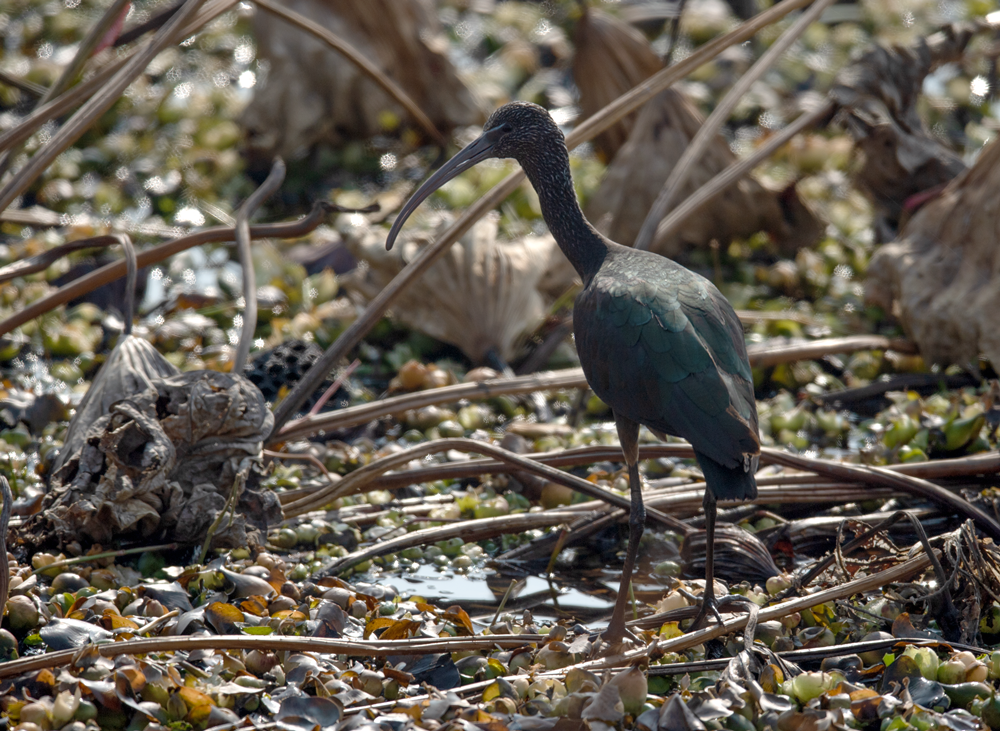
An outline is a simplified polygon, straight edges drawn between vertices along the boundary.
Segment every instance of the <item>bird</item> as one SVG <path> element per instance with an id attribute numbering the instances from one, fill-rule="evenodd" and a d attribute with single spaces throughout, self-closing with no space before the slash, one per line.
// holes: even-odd
<path id="1" fill-rule="evenodd" d="M 711 613 L 718 617 L 714 585 L 714 534 L 718 500 L 748 500 L 757 497 L 755 474 L 760 452 L 757 411 L 742 325 L 730 303 L 710 281 L 666 257 L 612 242 L 597 231 L 584 217 L 574 190 L 568 152 L 563 133 L 544 107 L 528 102 L 514 100 L 492 112 L 482 134 L 431 175 L 400 209 L 385 243 L 390 249 L 409 215 L 440 186 L 486 158 L 512 158 L 520 164 L 538 196 L 544 220 L 560 248 L 580 276 L 583 286 L 574 303 L 573 330 L 580 362 L 590 389 L 612 410 L 628 474 L 630 493 L 629 537 L 619 591 L 603 640 L 613 644 L 636 639 L 626 627 L 629 588 L 646 519 L 637 457 L 640 425 L 664 440 L 670 435 L 688 440 L 705 479 L 706 586 L 695 627 Z"/>

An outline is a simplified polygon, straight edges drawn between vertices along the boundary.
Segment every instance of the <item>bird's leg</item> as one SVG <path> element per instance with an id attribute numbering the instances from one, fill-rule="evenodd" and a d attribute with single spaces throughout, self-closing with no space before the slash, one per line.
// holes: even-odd
<path id="1" fill-rule="evenodd" d="M 706 620 L 710 612 L 721 625 L 723 623 L 717 607 L 717 603 L 714 592 L 714 542 L 717 511 L 717 501 L 711 489 L 706 487 L 703 503 L 705 514 L 706 548 L 705 577 L 705 588 L 702 599 L 702 606 L 694 621 L 691 625 L 691 629 L 699 629 Z"/>
<path id="2" fill-rule="evenodd" d="M 616 424 L 624 456 L 628 469 L 631 500 L 629 520 L 629 540 L 619 589 L 611 620 L 607 629 L 602 636 L 609 644 L 617 644 L 627 637 L 635 641 L 636 637 L 625 628 L 625 615 L 629 600 L 629 589 L 641 537 L 644 529 L 645 511 L 641 492 L 642 488 L 638 467 L 638 424 L 622 417 L 616 416 Z"/>

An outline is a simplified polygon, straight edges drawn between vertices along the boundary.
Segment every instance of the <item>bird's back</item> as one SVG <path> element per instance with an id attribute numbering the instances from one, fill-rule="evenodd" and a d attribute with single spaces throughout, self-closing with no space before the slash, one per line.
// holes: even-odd
<path id="1" fill-rule="evenodd" d="M 591 388 L 614 412 L 659 433 L 682 437 L 691 443 L 714 496 L 724 499 L 748 499 L 757 495 L 753 474 L 760 448 L 753 385 L 741 325 L 731 305 L 710 281 L 659 255 L 611 244 L 603 264 L 578 297 L 574 312 L 574 330 L 581 363 Z"/>

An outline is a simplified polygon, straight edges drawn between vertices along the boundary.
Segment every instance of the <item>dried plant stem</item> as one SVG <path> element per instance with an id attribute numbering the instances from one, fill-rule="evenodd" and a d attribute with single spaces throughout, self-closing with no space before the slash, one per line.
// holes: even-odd
<path id="1" fill-rule="evenodd" d="M 417 255 L 367 306 L 363 314 L 339 336 L 275 410 L 275 421 L 271 440 L 277 435 L 340 360 L 359 343 L 366 333 L 374 326 L 405 287 L 422 274 L 484 214 L 498 205 L 524 181 L 524 173 L 520 170 L 506 177 L 465 212 L 433 243 L 421 249 Z M 703 45 L 684 60 L 655 74 L 583 122 L 567 136 L 567 144 L 571 149 L 595 137 L 657 94 L 709 61 L 729 46 L 746 40 L 763 28 L 791 12 L 808 4 L 813 0 L 783 0 L 772 7 L 747 21 L 732 31 Z"/>
<path id="2" fill-rule="evenodd" d="M 792 599 L 761 609 L 758 615 L 758 622 L 770 621 L 829 602 L 844 599 L 853 595 L 877 590 L 889 584 L 905 581 L 927 569 L 931 564 L 927 555 L 922 553 L 913 558 L 872 575 L 861 578 L 801 597 Z M 725 621 L 722 625 L 715 625 L 688 633 L 673 639 L 656 643 L 657 652 L 681 652 L 713 639 L 740 631 L 747 625 L 748 615 L 741 615 Z M 621 655 L 582 663 L 558 671 L 564 673 L 575 667 L 591 670 L 620 666 L 645 656 L 650 648 L 641 648 Z M 659 627 L 660 619 L 656 614 L 628 624 L 634 627 Z"/>
<path id="3" fill-rule="evenodd" d="M 17 327 L 73 299 L 127 275 L 125 262 L 114 262 L 73 281 L 54 292 L 32 303 L 0 323 L 0 335 L 8 333 Z M 165 242 L 137 254 L 137 263 L 141 267 L 156 263 L 184 250 L 207 243 L 233 241 L 235 237 L 234 227 L 212 227 Z M 310 213 L 296 221 L 250 226 L 251 238 L 292 238 L 302 236 L 312 231 L 322 223 L 329 212 L 347 212 L 352 210 L 324 202 L 315 203 Z M 360 212 L 365 212 L 372 209 L 364 209 Z"/>
<path id="4" fill-rule="evenodd" d="M 34 97 L 39 98 L 45 93 L 46 87 L 14 75 L 0 69 L 0 83 L 16 88 Z"/>
<path id="5" fill-rule="evenodd" d="M 83 564 L 107 558 L 115 558 L 147 552 L 167 551 L 179 549 L 182 544 L 176 543 L 137 547 L 84 555 L 57 561 L 51 563 L 32 570 L 28 577 L 49 570 Z"/>
<path id="6" fill-rule="evenodd" d="M 114 0 L 81 42 L 72 60 L 63 70 L 56 82 L 47 89 L 38 103 L 43 104 L 54 98 L 63 92 L 80 72 L 99 44 L 122 14 L 126 10 L 130 0 Z"/>
<path id="7" fill-rule="evenodd" d="M 271 0 L 254 0 L 255 4 L 303 30 L 307 31 L 345 57 L 403 107 L 436 143 L 443 147 L 448 142 L 431 120 L 408 94 L 359 51 L 342 38 L 321 25 L 297 12 Z"/>
<path id="8" fill-rule="evenodd" d="M 676 163 L 656 200 L 647 215 L 634 244 L 635 248 L 648 250 L 656 235 L 658 224 L 669 209 L 677 192 L 686 181 L 690 172 L 723 124 L 749 89 L 822 13 L 834 0 L 815 0 L 799 19 L 782 34 L 728 92 L 701 126 Z"/>
<path id="9" fill-rule="evenodd" d="M 929 481 L 882 467 L 853 465 L 805 457 L 770 448 L 762 450 L 762 461 L 807 470 L 841 479 L 881 485 L 921 497 L 943 505 L 965 518 L 973 520 L 977 527 L 996 541 L 1000 543 L 1000 525 L 995 518 L 963 498 Z"/>
<path id="10" fill-rule="evenodd" d="M 314 415 L 320 412 L 322 408 L 350 376 L 361 364 L 360 359 L 356 359 L 341 372 L 316 402 L 309 411 L 309 415 Z"/>
<path id="11" fill-rule="evenodd" d="M 517 467 L 490 459 L 474 459 L 459 463 L 441 463 L 383 474 L 365 485 L 365 491 L 392 489 L 444 479 L 464 479 L 489 474 L 506 474 L 518 471 Z M 963 458 L 893 465 L 886 468 L 892 472 L 927 479 L 966 477 L 1000 472 L 1000 454 L 987 453 Z M 845 481 L 809 472 L 798 472 L 778 475 L 762 475 L 757 478 L 758 488 L 802 487 L 802 500 L 794 493 L 780 493 L 781 501 L 808 502 L 808 494 L 819 495 L 822 490 L 832 491 L 829 499 L 848 500 L 853 493 L 835 491 L 858 487 L 857 481 Z M 615 446 L 599 446 L 532 454 L 523 457 L 554 467 L 568 467 L 604 461 L 621 461 L 620 449 Z M 644 445 L 640 447 L 640 460 L 661 458 L 693 458 L 693 449 L 686 443 Z M 307 495 L 312 495 L 321 490 L 321 486 L 288 491 L 279 496 L 285 506 Z M 692 480 L 665 490 L 657 487 L 654 480 L 648 493 L 679 494 L 701 484 Z M 766 504 L 778 493 L 762 492 L 758 502 Z M 377 512 L 375 506 L 352 506 L 349 510 Z M 303 458 L 293 454 L 270 452 L 274 457 Z M 895 490 L 887 487 L 883 493 L 886 497 L 897 494 Z M 766 464 L 768 460 L 766 453 L 761 460 Z"/>
<path id="12" fill-rule="evenodd" d="M 524 471 L 530 472 L 604 502 L 626 510 L 631 506 L 629 498 L 602 488 L 586 480 L 516 454 L 491 443 L 462 438 L 435 440 L 376 460 L 349 474 L 339 481 L 312 494 L 283 506 L 285 517 L 293 517 L 320 507 L 340 497 L 361 492 L 374 478 L 395 467 L 426 456 L 451 450 L 488 455 Z M 661 513 L 654 508 L 646 511 L 648 518 L 659 522 L 672 529 L 685 531 L 685 526 L 676 519 Z"/>
<path id="13" fill-rule="evenodd" d="M 463 520 L 444 525 L 419 530 L 362 548 L 334 561 L 311 576 L 312 581 L 338 574 L 368 559 L 409 548 L 461 536 L 466 542 L 484 540 L 501 535 L 515 533 L 567 523 L 580 517 L 578 511 L 556 510 L 547 510 L 536 513 L 526 513 L 481 519 Z"/>
<path id="14" fill-rule="evenodd" d="M 98 45 L 127 7 L 131 0 L 114 0 L 90 30 L 79 45 L 73 59 L 64 69 L 54 84 L 46 89 L 35 104 L 41 106 L 60 94 L 67 88 L 82 70 L 84 65 Z M 20 148 L 14 148 L 0 155 L 0 174 L 5 172 L 10 161 L 18 155 Z"/>
<path id="15" fill-rule="evenodd" d="M 918 352 L 916 344 L 909 340 L 888 338 L 876 335 L 861 335 L 802 342 L 772 344 L 767 342 L 748 347 L 748 356 L 752 367 L 770 367 L 780 364 L 803 360 L 814 360 L 833 354 L 872 350 L 890 350 L 901 353 L 912 354 Z"/>
<path id="16" fill-rule="evenodd" d="M 230 516 L 225 528 L 232 526 L 236 504 L 245 487 L 251 466 L 250 460 L 245 460 L 234 477 L 232 487 L 224 505 L 206 531 L 206 535 L 199 554 L 198 564 L 203 565 L 214 538 L 226 517 Z"/>
<path id="17" fill-rule="evenodd" d="M 688 217 L 725 190 L 731 185 L 744 177 L 800 132 L 814 125 L 834 111 L 833 101 L 828 101 L 815 110 L 801 114 L 796 120 L 770 137 L 748 157 L 737 161 L 705 183 L 675 208 L 657 224 L 656 237 L 663 239 L 670 235 L 686 221 Z"/>
<path id="18" fill-rule="evenodd" d="M 62 116 L 96 94 L 139 50 L 136 50 L 121 58 L 117 58 L 85 80 L 46 104 L 38 106 L 18 125 L 0 136 L 0 151 L 5 150 L 24 141 L 49 120 Z M 208 0 L 205 5 L 190 22 L 181 29 L 178 39 L 193 33 L 239 2 L 239 0 Z"/>
<path id="19" fill-rule="evenodd" d="M 36 255 L 10 263 L 0 269 L 0 283 L 19 277 L 27 276 L 44 270 L 57 260 L 76 251 L 89 248 L 102 248 L 120 243 L 119 239 L 112 235 L 102 235 L 70 242 L 60 245 Z"/>
<path id="20" fill-rule="evenodd" d="M 97 93 L 87 100 L 35 155 L 10 179 L 0 192 L 0 210 L 6 209 L 64 150 L 75 142 L 97 119 L 113 105 L 132 81 L 141 74 L 151 61 L 165 48 L 178 40 L 185 21 L 192 16 L 204 0 L 187 0 L 175 16 L 157 32 L 149 44 L 139 51 L 120 68 Z"/>
<path id="21" fill-rule="evenodd" d="M 257 294 L 256 279 L 252 253 L 249 220 L 263 202 L 279 188 L 285 178 L 286 166 L 279 156 L 274 160 L 271 171 L 265 180 L 247 199 L 237 212 L 235 230 L 235 236 L 242 273 L 242 287 L 244 303 L 241 332 L 233 362 L 232 373 L 243 374 L 257 325 Z"/>
<path id="22" fill-rule="evenodd" d="M 328 432 L 370 422 L 374 419 L 401 414 L 408 410 L 466 399 L 480 399 L 550 390 L 586 388 L 587 384 L 581 368 L 575 368 L 509 378 L 454 385 L 407 394 L 372 403 L 341 409 L 331 413 L 307 416 L 289 423 L 279 432 L 272 432 L 271 443 L 306 438 L 322 431 Z M 864 350 L 893 350 L 906 353 L 913 352 L 915 347 L 910 341 L 877 336 L 863 335 L 790 344 L 786 343 L 750 345 L 748 355 L 752 366 L 769 367 L 781 363 L 820 358 L 826 355 Z M 0 323 L 0 334 L 5 332 Z"/>
<path id="23" fill-rule="evenodd" d="M 357 657 L 487 650 L 498 648 L 513 649 L 544 641 L 544 636 L 535 634 L 517 635 L 488 635 L 472 637 L 436 638 L 416 638 L 404 640 L 351 640 L 273 635 L 265 636 L 233 635 L 168 637 L 123 641 L 95 646 L 103 657 L 114 657 L 126 654 L 140 655 L 164 652 L 189 652 L 197 650 L 242 650 L 310 652 Z M 72 649 L 15 660 L 0 664 L 0 679 L 71 663 L 80 650 Z"/>

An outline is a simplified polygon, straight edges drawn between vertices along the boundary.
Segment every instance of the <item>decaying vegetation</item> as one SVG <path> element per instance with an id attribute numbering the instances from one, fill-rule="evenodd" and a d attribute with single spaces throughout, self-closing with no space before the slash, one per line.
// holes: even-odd
<path id="1" fill-rule="evenodd" d="M 997 204 L 997 14 L 974 0 L 939 5 L 782 1 L 755 13 L 743 3 L 682 2 L 678 28 L 661 6 L 593 2 L 185 0 L 181 3 L 14 0 L 0 8 L 0 534 L 10 570 L 0 572 L 0 719 L 17 731 L 217 728 L 1000 729 L 1000 576 Z M 537 199 L 513 165 L 479 166 L 444 187 L 393 252 L 383 250 L 389 221 L 420 178 L 470 137 L 489 110 L 514 97 L 542 103 L 566 129 L 575 182 L 588 214 L 610 237 L 678 258 L 720 286 L 745 324 L 764 445 L 755 503 L 722 508 L 715 572 L 732 596 L 718 622 L 692 631 L 705 560 L 701 478 L 687 443 L 640 437 L 648 514 L 630 624 L 639 641 L 612 647 L 598 640 L 617 586 L 629 498 L 610 413 L 588 390 L 569 333 L 576 276 L 541 223 Z"/>

